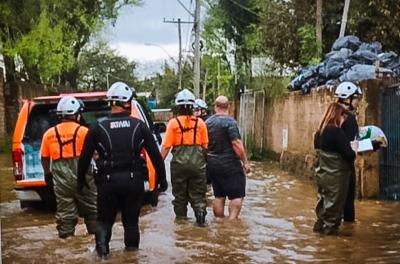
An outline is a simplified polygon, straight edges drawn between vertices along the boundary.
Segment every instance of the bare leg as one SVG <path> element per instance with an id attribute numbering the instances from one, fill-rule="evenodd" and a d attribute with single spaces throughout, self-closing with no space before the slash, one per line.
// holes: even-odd
<path id="1" fill-rule="evenodd" d="M 243 198 L 237 198 L 232 200 L 229 203 L 229 220 L 239 219 L 238 218 L 241 210 Z"/>
<path id="2" fill-rule="evenodd" d="M 224 214 L 225 198 L 215 198 L 213 202 L 213 208 L 214 216 L 217 217 L 221 217 L 221 218 L 225 217 Z"/>

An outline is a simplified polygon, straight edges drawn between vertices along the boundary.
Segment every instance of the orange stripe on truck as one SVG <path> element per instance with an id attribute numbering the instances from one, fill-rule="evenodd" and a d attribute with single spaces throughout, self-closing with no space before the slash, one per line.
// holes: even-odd
<path id="1" fill-rule="evenodd" d="M 46 182 L 44 180 L 40 180 L 32 181 L 20 180 L 22 181 L 16 181 L 16 186 L 19 187 L 38 187 L 47 186 Z"/>

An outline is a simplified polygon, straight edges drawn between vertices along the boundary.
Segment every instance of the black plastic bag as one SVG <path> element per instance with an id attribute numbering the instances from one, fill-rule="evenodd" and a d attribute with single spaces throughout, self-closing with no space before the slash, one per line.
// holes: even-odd
<path id="1" fill-rule="evenodd" d="M 358 62 L 358 64 L 362 64 L 371 65 L 375 63 L 378 59 L 378 57 L 375 53 L 368 50 L 359 50 L 350 56 L 350 59 L 354 60 Z"/>
<path id="2" fill-rule="evenodd" d="M 346 36 L 338 38 L 334 43 L 332 47 L 332 50 L 338 51 L 339 50 L 342 48 L 347 48 L 352 50 L 355 51 L 358 49 L 361 44 L 361 42 L 358 37 L 351 35 L 347 36 Z"/>
<path id="3" fill-rule="evenodd" d="M 344 58 L 340 57 L 335 57 L 337 58 L 331 57 L 325 63 L 325 77 L 326 79 L 330 79 L 339 77 L 344 69 L 344 62 L 345 62 Z"/>
<path id="4" fill-rule="evenodd" d="M 301 86 L 302 93 L 304 94 L 308 94 L 310 92 L 311 88 L 313 88 L 317 86 L 318 84 L 318 77 L 315 77 L 308 80 L 308 81 Z"/>
<path id="5" fill-rule="evenodd" d="M 375 41 L 371 43 L 362 43 L 359 48 L 359 50 L 368 50 L 377 54 L 381 53 L 382 51 L 382 44 L 380 43 L 381 42 Z"/>
<path id="6" fill-rule="evenodd" d="M 340 83 L 341 82 L 336 79 L 332 79 L 330 80 L 329 80 L 324 84 L 328 86 L 334 85 L 332 86 L 336 86 L 340 84 Z"/>
<path id="7" fill-rule="evenodd" d="M 375 79 L 376 75 L 375 70 L 376 70 L 374 65 L 368 65 L 356 64 L 347 71 L 347 72 L 340 76 L 339 81 L 340 79 L 340 82 L 348 81 L 352 82 L 370 79 Z"/>

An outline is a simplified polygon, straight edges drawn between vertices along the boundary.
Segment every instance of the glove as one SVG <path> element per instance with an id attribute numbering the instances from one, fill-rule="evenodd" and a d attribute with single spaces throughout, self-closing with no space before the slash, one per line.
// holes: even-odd
<path id="1" fill-rule="evenodd" d="M 44 177 L 45 181 L 47 185 L 52 185 L 53 183 L 53 176 L 51 172 L 50 172 L 44 175 Z"/>
<path id="2" fill-rule="evenodd" d="M 168 184 L 166 180 L 164 179 L 159 182 L 157 190 L 160 192 L 165 192 L 168 188 Z"/>

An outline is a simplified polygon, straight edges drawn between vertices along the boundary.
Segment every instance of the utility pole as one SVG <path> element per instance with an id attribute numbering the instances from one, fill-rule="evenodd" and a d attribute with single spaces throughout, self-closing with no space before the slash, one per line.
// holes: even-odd
<path id="1" fill-rule="evenodd" d="M 187 24 L 191 24 L 194 22 L 188 21 L 183 21 L 179 18 L 178 17 L 177 22 L 175 19 L 171 20 L 166 20 L 164 17 L 164 23 L 167 23 L 178 24 L 178 31 L 179 45 L 179 49 L 178 68 L 178 72 L 179 80 L 178 89 L 181 90 L 182 88 L 182 42 L 181 29 L 181 25 L 182 23 Z"/>
<path id="2" fill-rule="evenodd" d="M 220 93 L 220 60 L 218 60 L 217 69 L 217 90 L 219 96 Z"/>
<path id="3" fill-rule="evenodd" d="M 110 86 L 109 85 L 109 73 L 111 69 L 110 68 L 109 66 L 107 69 L 106 76 L 107 88 L 108 90 Z"/>
<path id="4" fill-rule="evenodd" d="M 178 18 L 178 30 L 179 46 L 179 50 L 178 67 L 179 80 L 178 89 L 181 90 L 182 88 L 182 46 L 181 29 L 181 20 L 182 19 Z"/>
<path id="5" fill-rule="evenodd" d="M 195 33 L 195 43 L 194 62 L 194 94 L 197 98 L 199 97 L 200 89 L 200 25 L 200 0 L 194 0 L 196 1 L 195 6 L 195 21 L 194 25 Z"/>
<path id="6" fill-rule="evenodd" d="M 322 48 L 322 0 L 317 0 L 316 19 L 316 36 L 317 46 L 319 50 L 318 52 L 319 52 L 318 56 L 322 55 L 320 53 L 320 52 Z"/>
<path id="7" fill-rule="evenodd" d="M 203 86 L 203 91 L 202 93 L 204 102 L 206 99 L 206 90 L 208 78 L 208 71 L 209 71 L 207 67 L 205 74 Z"/>
<path id="8" fill-rule="evenodd" d="M 348 14 L 350 2 L 350 0 L 345 0 L 345 4 L 344 6 L 342 18 L 340 32 L 339 37 L 343 37 L 345 33 L 347 21 Z"/>

